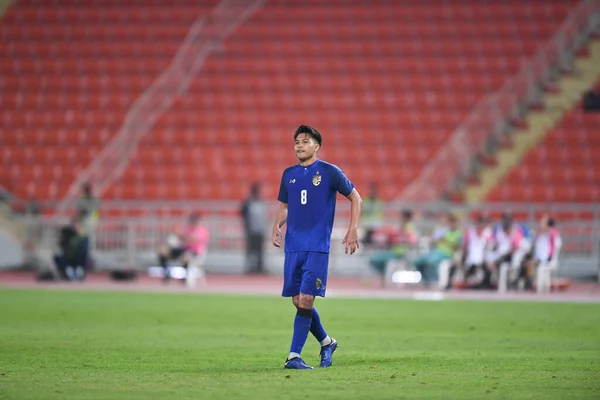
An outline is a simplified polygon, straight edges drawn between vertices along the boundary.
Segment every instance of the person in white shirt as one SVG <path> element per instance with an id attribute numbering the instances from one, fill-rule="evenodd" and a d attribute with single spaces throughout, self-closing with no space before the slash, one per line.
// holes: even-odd
<path id="1" fill-rule="evenodd" d="M 487 269 L 486 266 L 486 255 L 492 240 L 492 231 L 489 225 L 489 221 L 487 217 L 480 213 L 475 213 L 472 217 L 473 223 L 465 231 L 462 242 L 462 258 L 461 262 L 464 269 L 464 274 L 465 285 L 469 286 L 467 280 L 476 274 L 478 270 L 482 271 L 485 279 Z M 480 284 L 475 285 L 477 288 Z"/>
<path id="2" fill-rule="evenodd" d="M 515 269 L 519 268 L 525 257 L 530 251 L 531 245 L 526 236 L 525 229 L 522 225 L 514 222 L 511 213 L 504 213 L 502 219 L 501 223 L 492 230 L 492 236 L 493 242 L 492 249 L 488 254 L 488 260 L 486 274 L 486 281 L 481 283 L 487 287 L 491 287 L 490 279 L 492 270 L 499 270 L 502 263 L 508 263 Z"/>
<path id="3" fill-rule="evenodd" d="M 539 231 L 535 234 L 535 238 L 533 242 L 533 247 L 531 251 L 527 256 L 520 268 L 518 278 L 514 285 L 517 285 L 520 280 L 523 280 L 525 289 L 533 290 L 532 277 L 537 267 L 543 263 L 556 263 L 559 251 L 562 246 L 562 239 L 556 226 L 556 221 L 547 214 L 540 219 Z"/>

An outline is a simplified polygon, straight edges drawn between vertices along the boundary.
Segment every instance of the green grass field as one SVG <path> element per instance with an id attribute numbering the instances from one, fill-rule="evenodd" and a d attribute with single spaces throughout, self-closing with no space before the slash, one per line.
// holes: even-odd
<path id="1" fill-rule="evenodd" d="M 332 368 L 309 371 L 292 371 L 281 368 L 289 348 L 294 310 L 288 300 L 274 297 L 245 297 L 159 293 L 0 290 L 0 399 L 379 399 L 600 399 L 600 305 L 490 302 L 419 302 L 413 301 L 328 299 L 317 303 L 327 330 L 341 343 Z M 308 364 L 318 365 L 318 344 L 310 336 L 303 354 Z"/>

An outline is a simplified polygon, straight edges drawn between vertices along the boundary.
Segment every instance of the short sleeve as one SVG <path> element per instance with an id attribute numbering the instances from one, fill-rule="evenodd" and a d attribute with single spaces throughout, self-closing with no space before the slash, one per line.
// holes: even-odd
<path id="1" fill-rule="evenodd" d="M 342 194 L 342 195 L 347 196 L 351 193 L 354 188 L 353 184 L 346 176 L 340 168 L 334 166 L 334 186 L 335 190 Z"/>
<path id="2" fill-rule="evenodd" d="M 282 175 L 279 192 L 278 196 L 278 200 L 283 203 L 287 204 L 288 202 L 288 193 L 287 188 L 285 184 L 285 174 L 286 176 L 285 170 Z"/>

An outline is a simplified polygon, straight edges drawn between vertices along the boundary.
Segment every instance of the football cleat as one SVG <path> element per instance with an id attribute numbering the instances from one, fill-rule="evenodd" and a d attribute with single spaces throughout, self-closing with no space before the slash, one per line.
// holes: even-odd
<path id="1" fill-rule="evenodd" d="M 310 366 L 306 365 L 302 358 L 298 357 L 294 357 L 296 358 L 289 359 L 285 361 L 284 367 L 288 369 L 313 370 L 314 368 Z"/>
<path id="2" fill-rule="evenodd" d="M 332 338 L 332 342 L 328 345 L 324 346 L 321 347 L 320 356 L 321 354 L 321 360 L 320 367 L 324 367 L 322 368 L 328 367 L 332 365 L 332 356 L 338 346 L 338 344 L 336 340 Z"/>

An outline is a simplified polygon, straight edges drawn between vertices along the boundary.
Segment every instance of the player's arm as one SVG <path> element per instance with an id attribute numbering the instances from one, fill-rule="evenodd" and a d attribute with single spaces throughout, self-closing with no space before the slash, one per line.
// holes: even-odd
<path id="1" fill-rule="evenodd" d="M 359 248 L 358 235 L 358 223 L 360 219 L 362 208 L 362 199 L 355 187 L 347 197 L 351 204 L 351 213 L 350 224 L 346 235 L 342 243 L 346 244 L 345 245 L 345 251 L 347 254 L 349 250 L 351 255 Z"/>
<path id="2" fill-rule="evenodd" d="M 280 202 L 280 205 L 276 215 L 275 221 L 272 230 L 272 242 L 275 247 L 282 247 L 282 236 L 281 227 L 285 224 L 287 220 L 288 210 L 288 204 L 286 203 Z"/>
<path id="3" fill-rule="evenodd" d="M 288 193 L 286 185 L 286 171 L 283 172 L 279 190 L 278 199 L 280 203 L 272 230 L 272 242 L 275 247 L 282 247 L 282 236 L 281 227 L 286 223 L 288 214 Z"/>

